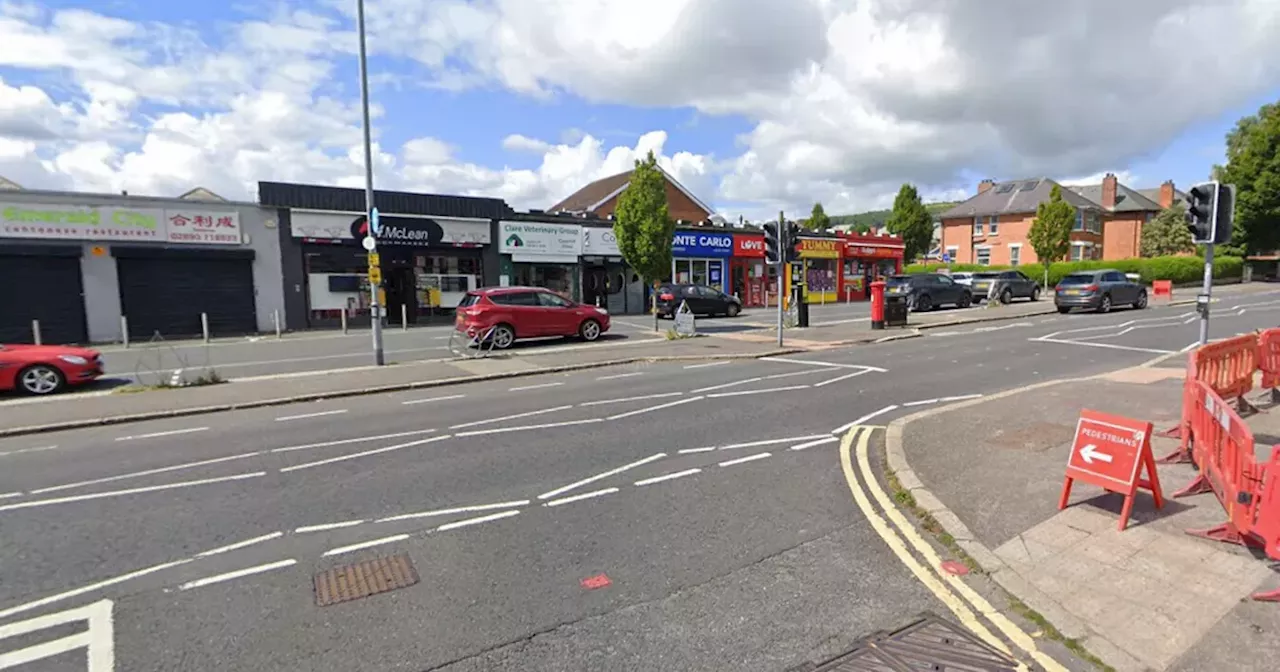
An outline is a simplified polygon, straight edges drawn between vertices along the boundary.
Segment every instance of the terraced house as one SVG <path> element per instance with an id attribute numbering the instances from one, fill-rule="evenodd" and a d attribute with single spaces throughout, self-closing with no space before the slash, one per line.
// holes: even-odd
<path id="1" fill-rule="evenodd" d="M 985 180 L 978 185 L 976 195 L 941 214 L 941 248 L 955 263 L 974 263 L 984 265 L 1019 265 L 1039 262 L 1028 241 L 1028 235 L 1040 203 L 1048 202 L 1053 186 L 1062 186 L 1063 199 L 1076 208 L 1077 215 L 1071 236 L 1070 260 L 1131 258 L 1139 255 L 1142 227 L 1163 209 L 1187 198 L 1170 180 L 1152 189 L 1133 189 L 1119 182 L 1115 175 L 1108 173 L 1100 184 L 1068 187 L 1044 177 L 997 182 Z"/>

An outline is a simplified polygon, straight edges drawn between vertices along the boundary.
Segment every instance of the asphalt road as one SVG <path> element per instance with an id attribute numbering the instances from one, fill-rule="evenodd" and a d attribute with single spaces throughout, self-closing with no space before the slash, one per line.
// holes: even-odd
<path id="1" fill-rule="evenodd" d="M 1102 372 L 1178 351 L 1194 341 L 1197 327 L 1184 307 L 1094 315 L 1040 316 L 877 345 L 836 349 L 774 360 L 631 366 L 0 440 L 0 657 L 32 651 L 83 626 L 35 624 L 39 631 L 5 637 L 5 628 L 103 600 L 112 600 L 111 633 L 89 626 L 87 641 L 110 644 L 118 670 L 495 670 L 778 670 L 831 657 L 876 630 L 893 628 L 920 611 L 946 611 L 933 592 L 915 579 L 855 505 L 838 456 L 837 430 L 852 424 L 880 424 L 921 406 L 1063 376 Z M 341 564 L 405 552 L 421 579 L 416 585 L 333 606 L 315 606 L 311 575 Z M 1276 325 L 1280 300 L 1260 298 L 1217 312 L 1215 336 Z M 86 650 L 71 648 L 20 670 L 87 669 Z M 610 585 L 590 589 L 580 582 L 602 574 Z"/>

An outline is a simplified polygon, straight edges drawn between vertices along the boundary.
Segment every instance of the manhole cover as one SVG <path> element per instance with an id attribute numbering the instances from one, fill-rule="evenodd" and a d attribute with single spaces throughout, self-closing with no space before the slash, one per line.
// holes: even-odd
<path id="1" fill-rule="evenodd" d="M 964 629 L 933 615 L 927 615 L 899 630 L 888 634 L 874 635 L 853 651 L 821 665 L 813 672 L 915 672 L 921 670 L 944 670 L 950 672 L 1001 672 L 1017 670 L 1018 662 L 982 641 L 976 636 Z"/>
<path id="2" fill-rule="evenodd" d="M 392 556 L 373 559 L 354 564 L 338 567 L 316 574 L 313 579 L 316 604 L 321 607 L 362 598 L 372 595 L 407 587 L 417 583 L 419 578 L 411 561 L 406 553 Z"/>

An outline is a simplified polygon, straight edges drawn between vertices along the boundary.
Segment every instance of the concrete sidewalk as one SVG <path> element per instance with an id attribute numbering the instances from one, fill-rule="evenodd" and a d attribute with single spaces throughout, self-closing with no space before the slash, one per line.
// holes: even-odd
<path id="1" fill-rule="evenodd" d="M 1149 493 L 1140 493 L 1129 528 L 1121 533 L 1115 529 L 1123 498 L 1077 483 L 1068 509 L 1056 510 L 1079 410 L 1090 408 L 1153 422 L 1159 431 L 1173 425 L 1179 413 L 1182 369 L 1181 360 L 1160 366 L 1138 367 L 1088 379 L 1044 383 L 902 418 L 889 425 L 886 441 L 888 464 L 904 488 L 910 489 L 916 500 L 995 581 L 1101 660 L 1120 671 L 1167 670 L 1272 670 L 1280 656 L 1280 605 L 1249 601 L 1250 594 L 1280 584 L 1269 562 L 1242 549 L 1185 535 L 1185 530 L 1209 528 L 1223 521 L 1224 511 L 1213 494 L 1167 501 L 1163 510 L 1155 510 Z M 1259 443 L 1272 444 L 1280 432 L 1280 410 L 1247 418 Z M 1166 496 L 1189 483 L 1194 473 L 1191 465 L 1161 465 L 1158 473 Z M 1152 444 L 1157 458 L 1177 447 L 1176 440 L 1160 438 Z"/>
<path id="2" fill-rule="evenodd" d="M 799 348 L 779 349 L 770 344 L 727 341 L 717 338 L 705 337 L 670 341 L 622 342 L 627 346 L 568 348 L 543 353 L 470 359 L 442 359 L 324 371 L 316 371 L 234 380 L 227 383 L 176 388 L 151 389 L 131 387 L 34 399 L 17 398 L 0 403 L 0 437 L 136 421 L 409 389 L 424 388 L 642 362 L 678 360 L 753 358 L 799 352 Z"/>

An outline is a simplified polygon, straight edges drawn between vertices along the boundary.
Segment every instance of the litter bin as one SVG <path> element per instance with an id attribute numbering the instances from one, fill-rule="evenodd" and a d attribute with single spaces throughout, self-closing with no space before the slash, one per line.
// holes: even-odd
<path id="1" fill-rule="evenodd" d="M 907 297 L 902 295 L 885 295 L 884 322 L 887 327 L 903 327 L 907 326 L 908 307 L 907 301 Z"/>

